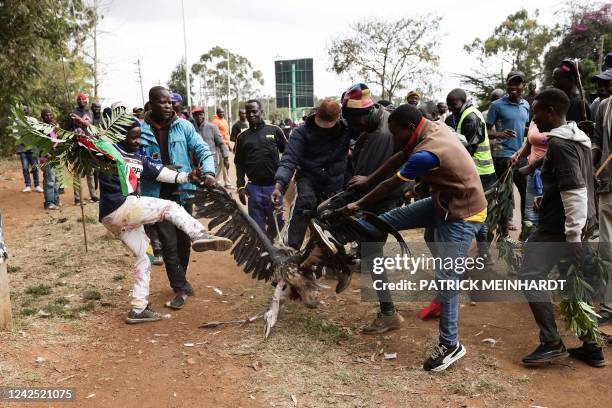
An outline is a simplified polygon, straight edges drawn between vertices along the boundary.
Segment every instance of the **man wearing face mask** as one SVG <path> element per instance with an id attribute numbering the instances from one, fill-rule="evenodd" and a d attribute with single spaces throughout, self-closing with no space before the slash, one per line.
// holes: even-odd
<path id="1" fill-rule="evenodd" d="M 324 200 L 342 189 L 343 185 L 349 148 L 350 137 L 346 123 L 340 119 L 340 104 L 332 99 L 324 99 L 314 115 L 308 116 L 304 124 L 294 129 L 275 175 L 275 188 L 272 194 L 273 205 L 278 208 L 282 206 L 282 197 L 295 172 L 297 188 L 297 199 L 289 222 L 288 245 L 296 249 L 301 247 L 309 221 L 315 215 L 317 206 Z"/>

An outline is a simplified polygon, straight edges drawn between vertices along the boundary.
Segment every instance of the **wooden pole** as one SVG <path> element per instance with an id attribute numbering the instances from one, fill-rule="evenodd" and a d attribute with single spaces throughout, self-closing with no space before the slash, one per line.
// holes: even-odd
<path id="1" fill-rule="evenodd" d="M 79 202 L 81 211 L 82 219 L 82 224 L 84 237 L 85 251 L 87 254 L 88 250 L 88 245 L 86 229 L 86 225 L 84 209 L 83 198 L 82 184 L 82 180 L 79 180 L 79 194 L 80 198 Z M 79 176 L 74 175 L 77 177 Z"/>
<path id="2" fill-rule="evenodd" d="M 595 177 L 598 177 L 605 168 L 609 163 L 612 159 L 612 152 L 597 170 L 595 173 Z"/>
<path id="3" fill-rule="evenodd" d="M 3 225 L 1 215 L 0 218 L 0 331 L 12 329 L 12 311 L 11 307 L 9 286 L 7 270 L 6 256 L 2 232 L 3 230 Z"/>

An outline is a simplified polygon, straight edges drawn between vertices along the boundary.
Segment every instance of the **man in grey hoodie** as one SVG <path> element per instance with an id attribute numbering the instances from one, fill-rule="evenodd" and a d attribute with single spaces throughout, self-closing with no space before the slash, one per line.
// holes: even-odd
<path id="1" fill-rule="evenodd" d="M 582 263 L 587 249 L 582 243 L 584 234 L 595 218 L 593 191 L 592 163 L 590 153 L 591 143 L 589 137 L 579 129 L 575 122 L 566 122 L 566 115 L 570 102 L 566 94 L 560 90 L 551 88 L 541 92 L 535 99 L 533 105 L 533 120 L 540 131 L 548 134 L 549 142 L 541 174 L 544 191 L 543 198 L 535 203 L 539 206 L 539 223 L 536 229 L 528 239 L 523 249 L 523 260 L 519 274 L 522 281 L 537 281 L 546 280 L 551 269 L 558 264 L 561 273 L 569 267 L 569 263 L 560 263 L 564 258 L 568 258 L 574 263 Z M 567 350 L 561 340 L 556 326 L 550 292 L 541 290 L 525 290 L 524 292 L 540 331 L 540 346 L 522 360 L 525 365 L 535 365 L 570 356 L 581 360 L 592 366 L 599 367 L 605 365 L 603 351 L 594 339 L 584 337 L 582 347 Z"/>

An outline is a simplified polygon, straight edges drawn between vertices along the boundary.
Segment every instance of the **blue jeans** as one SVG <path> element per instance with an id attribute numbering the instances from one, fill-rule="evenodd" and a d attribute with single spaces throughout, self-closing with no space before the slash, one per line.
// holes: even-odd
<path id="1" fill-rule="evenodd" d="M 537 213 L 533 210 L 533 204 L 535 200 L 535 197 L 542 196 L 543 194 L 540 177 L 541 171 L 536 169 L 533 173 L 528 175 L 527 179 L 527 183 L 525 205 L 525 216 L 526 220 L 531 221 L 536 227 L 539 221 L 539 217 Z"/>
<path id="2" fill-rule="evenodd" d="M 274 210 L 272 206 L 271 198 L 275 185 L 261 186 L 250 183 L 245 186 L 245 191 L 248 197 L 248 214 L 259 226 L 268 237 L 273 240 L 284 226 L 282 212 L 277 213 L 276 217 L 278 225 L 278 232 L 274 219 Z"/>
<path id="3" fill-rule="evenodd" d="M 31 171 L 34 184 L 35 188 L 39 186 L 38 160 L 37 155 L 31 151 L 21 152 L 19 154 L 21 161 L 24 180 L 26 187 L 32 187 L 32 182 L 30 176 L 30 171 Z"/>
<path id="4" fill-rule="evenodd" d="M 58 194 L 59 186 L 56 176 L 54 167 L 49 166 L 45 166 L 43 169 L 43 181 L 44 203 L 44 208 L 48 208 L 52 204 L 59 205 L 59 192 Z"/>
<path id="5" fill-rule="evenodd" d="M 436 208 L 431 197 L 429 197 L 403 207 L 397 208 L 381 215 L 380 218 L 399 231 L 417 228 L 425 228 L 425 239 L 432 250 L 432 255 L 443 259 L 448 258 L 457 259 L 466 257 L 476 232 L 481 228 L 482 223 L 469 222 L 462 220 L 446 221 Z M 446 345 L 457 345 L 458 334 L 459 291 L 440 291 L 437 298 L 441 304 L 441 311 L 439 327 L 439 342 Z M 444 268 L 449 262 L 442 262 L 442 269 L 436 269 L 436 280 L 461 280 L 465 278 L 465 274 L 460 274 L 449 268 Z M 382 240 L 387 238 L 371 225 L 362 221 L 363 225 L 371 231 L 373 235 Z"/>

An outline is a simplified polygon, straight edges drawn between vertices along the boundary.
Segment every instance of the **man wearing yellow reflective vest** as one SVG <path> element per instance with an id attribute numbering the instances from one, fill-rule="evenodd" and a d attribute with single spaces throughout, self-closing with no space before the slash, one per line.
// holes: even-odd
<path id="1" fill-rule="evenodd" d="M 457 88 L 451 91 L 447 96 L 447 105 L 452 115 L 452 123 L 456 132 L 464 136 L 467 142 L 466 148 L 474 161 L 484 192 L 492 187 L 496 180 L 495 170 L 492 157 L 487 130 L 486 121 L 480 111 L 474 107 L 471 101 L 467 101 L 467 94 L 463 89 Z M 487 240 L 487 231 L 486 226 L 484 223 L 476 235 L 479 255 L 490 262 L 489 247 Z"/>
<path id="2" fill-rule="evenodd" d="M 418 179 L 429 185 L 431 196 L 406 206 L 394 209 L 377 217 L 398 230 L 425 228 L 425 241 L 434 242 L 435 256 L 441 259 L 449 258 L 455 260 L 466 257 L 475 233 L 479 231 L 487 213 L 487 202 L 473 160 L 447 125 L 426 120 L 417 108 L 407 104 L 396 108 L 389 117 L 388 123 L 398 152 L 373 173 L 366 177 L 350 180 L 349 189 L 362 190 L 374 189 L 359 200 L 344 207 L 342 211 L 352 214 L 385 197 L 406 181 Z M 466 354 L 465 348 L 459 341 L 458 330 L 459 290 L 440 290 L 437 296 L 440 304 L 439 344 L 422 365 L 426 371 L 442 371 Z M 466 276 L 445 263 L 435 270 L 436 280 L 461 280 Z M 367 221 L 361 221 L 362 225 L 369 230 L 374 240 L 385 242 L 387 237 Z M 384 319 L 384 315 L 377 318 Z"/>

